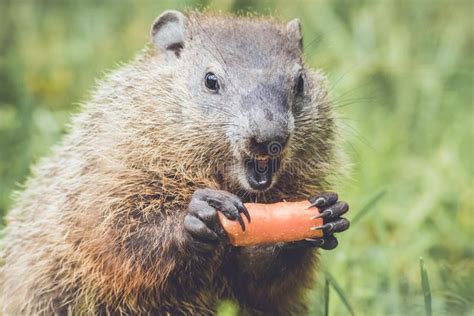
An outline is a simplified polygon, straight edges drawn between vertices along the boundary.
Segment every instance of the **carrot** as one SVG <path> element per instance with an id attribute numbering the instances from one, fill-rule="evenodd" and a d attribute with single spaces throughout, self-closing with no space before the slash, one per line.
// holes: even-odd
<path id="1" fill-rule="evenodd" d="M 245 205 L 249 212 L 251 219 L 250 224 L 243 215 L 246 229 L 245 232 L 237 221 L 227 219 L 222 213 L 218 212 L 221 223 L 229 238 L 231 244 L 235 246 L 245 246 L 267 244 L 302 240 L 306 238 L 321 238 L 324 233 L 320 230 L 310 230 L 311 227 L 319 226 L 323 224 L 322 218 L 312 219 L 310 218 L 319 214 L 318 209 L 312 205 L 308 200 L 296 202 L 280 202 L 271 204 L 247 203 Z"/>

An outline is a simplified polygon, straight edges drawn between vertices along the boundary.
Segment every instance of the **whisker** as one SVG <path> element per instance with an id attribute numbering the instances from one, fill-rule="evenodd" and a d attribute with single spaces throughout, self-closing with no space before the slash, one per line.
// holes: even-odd
<path id="1" fill-rule="evenodd" d="M 205 108 L 215 110 L 223 114 L 229 115 L 235 118 L 238 118 L 238 116 L 234 113 L 227 110 L 223 108 L 215 106 L 211 104 L 208 104 L 204 105 Z"/>
<path id="2" fill-rule="evenodd" d="M 221 61 L 225 67 L 223 67 L 224 71 L 230 80 L 230 77 L 227 70 L 227 64 L 219 48 L 216 44 L 212 39 L 211 37 L 202 26 L 197 18 L 195 21 L 198 26 L 215 48 L 220 57 Z M 218 59 L 211 51 L 206 48 L 206 46 L 207 45 L 202 45 L 214 58 Z"/>

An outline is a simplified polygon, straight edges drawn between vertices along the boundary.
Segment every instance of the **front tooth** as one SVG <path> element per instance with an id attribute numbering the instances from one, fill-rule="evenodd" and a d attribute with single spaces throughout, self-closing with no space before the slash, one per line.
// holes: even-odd
<path id="1" fill-rule="evenodd" d="M 268 160 L 269 159 L 268 156 L 256 156 L 256 160 Z"/>

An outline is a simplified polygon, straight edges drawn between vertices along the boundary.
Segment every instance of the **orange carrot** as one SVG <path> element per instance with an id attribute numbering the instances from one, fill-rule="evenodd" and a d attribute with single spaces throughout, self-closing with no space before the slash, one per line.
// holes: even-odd
<path id="1" fill-rule="evenodd" d="M 308 200 L 296 202 L 280 202 L 271 204 L 249 203 L 244 204 L 250 213 L 251 220 L 250 224 L 244 216 L 242 216 L 245 223 L 246 230 L 244 232 L 238 221 L 229 220 L 223 214 L 219 212 L 219 218 L 223 227 L 227 234 L 232 245 L 237 246 L 245 246 L 267 244 L 302 240 L 306 238 L 321 238 L 324 233 L 320 230 L 310 230 L 311 227 L 319 226 L 323 224 L 322 218 L 312 219 L 310 218 L 319 214 L 319 210 L 311 204 Z"/>

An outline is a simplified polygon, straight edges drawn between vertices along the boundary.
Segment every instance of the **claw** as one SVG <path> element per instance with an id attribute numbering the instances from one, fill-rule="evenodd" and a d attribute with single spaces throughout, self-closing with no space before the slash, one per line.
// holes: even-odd
<path id="1" fill-rule="evenodd" d="M 321 225 L 319 226 L 315 226 L 310 228 L 310 230 L 314 231 L 319 230 L 323 230 L 325 226 L 326 225 Z"/>
<path id="2" fill-rule="evenodd" d="M 313 231 L 317 230 L 321 230 L 325 233 L 327 233 L 332 232 L 335 226 L 334 223 L 329 223 L 322 225 L 309 228 Z"/>
<path id="3" fill-rule="evenodd" d="M 319 218 L 324 217 L 324 214 L 322 213 L 315 215 L 311 217 L 310 216 L 310 220 L 318 219 Z"/>
<path id="4" fill-rule="evenodd" d="M 245 231 L 245 224 L 240 214 L 241 210 L 245 215 L 245 211 L 243 209 L 245 206 L 234 203 L 229 204 L 228 207 L 224 207 L 219 200 L 209 199 L 208 202 L 211 206 L 219 210 L 228 218 L 233 220 L 237 220 L 242 228 L 243 231 Z M 248 218 L 246 214 L 247 219 L 249 219 L 249 216 Z"/>
<path id="5" fill-rule="evenodd" d="M 321 213 L 311 217 L 310 219 L 313 220 L 313 219 L 317 219 L 323 217 L 332 217 L 334 213 L 332 209 L 328 209 L 326 210 Z"/>
<path id="6" fill-rule="evenodd" d="M 324 239 L 318 239 L 306 238 L 305 241 L 309 242 L 314 246 L 319 247 L 323 245 L 324 245 L 325 241 Z"/>
<path id="7" fill-rule="evenodd" d="M 323 218 L 328 219 L 339 217 L 347 212 L 349 208 L 346 202 L 337 202 L 336 204 L 327 209 L 322 211 L 321 213 L 311 217 L 311 219 L 315 219 L 323 217 Z"/>
<path id="8" fill-rule="evenodd" d="M 330 192 L 328 193 L 324 193 L 318 196 L 313 197 L 309 200 L 311 204 L 312 205 L 318 208 L 320 208 L 331 205 L 337 202 L 339 196 L 335 193 Z"/>
<path id="9" fill-rule="evenodd" d="M 242 228 L 243 232 L 244 231 L 246 230 L 244 221 L 243 220 L 239 212 L 239 216 L 238 214 L 237 219 Z"/>
<path id="10" fill-rule="evenodd" d="M 241 209 L 240 209 L 243 214 L 244 214 L 247 219 L 248 223 L 252 222 L 251 221 L 250 214 L 248 210 L 245 206 L 246 205 L 242 204 L 240 205 Z"/>

